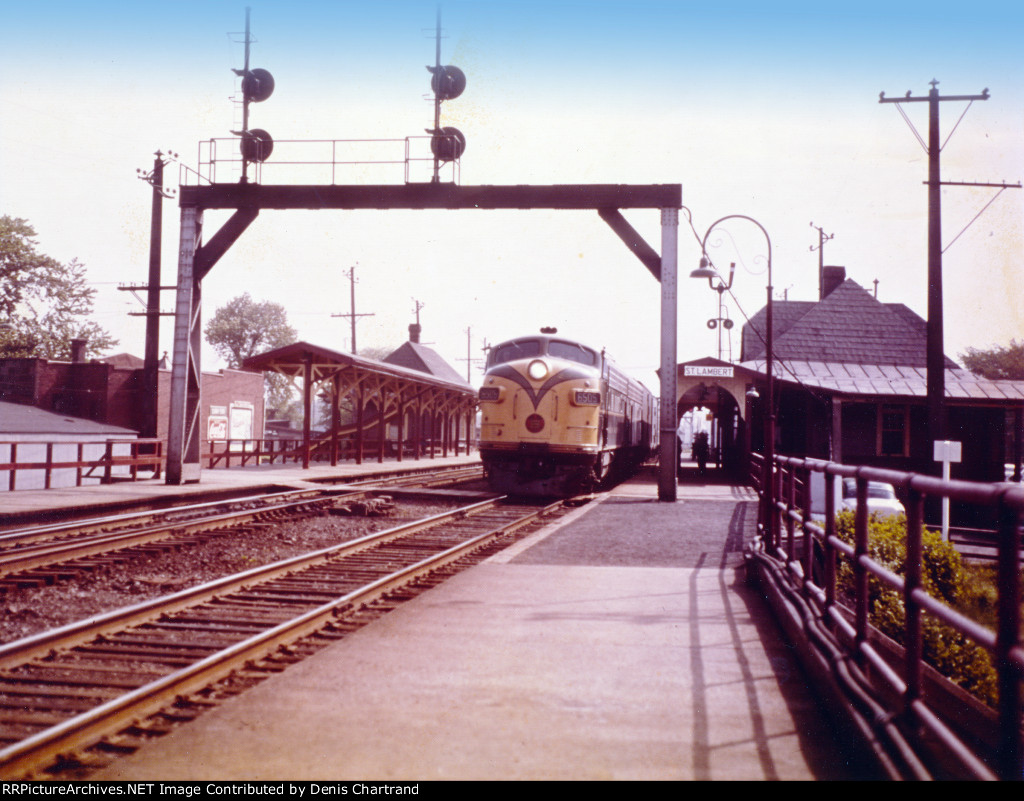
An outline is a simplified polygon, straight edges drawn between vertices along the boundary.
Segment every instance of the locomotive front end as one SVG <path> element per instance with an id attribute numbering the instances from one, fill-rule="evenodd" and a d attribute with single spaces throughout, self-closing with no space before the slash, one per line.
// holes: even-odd
<path id="1" fill-rule="evenodd" d="M 602 358 L 598 352 L 574 342 L 550 337 L 529 337 L 507 342 L 492 348 L 479 398 L 481 409 L 480 452 L 491 484 L 497 491 L 522 494 L 565 495 L 588 490 L 598 477 L 601 460 L 601 407 L 603 395 Z"/>

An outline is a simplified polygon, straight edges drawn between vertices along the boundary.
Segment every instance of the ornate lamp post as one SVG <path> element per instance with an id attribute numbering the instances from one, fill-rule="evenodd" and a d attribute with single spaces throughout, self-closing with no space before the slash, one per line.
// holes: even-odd
<path id="1" fill-rule="evenodd" d="M 768 233 L 758 221 L 748 216 L 734 214 L 720 218 L 709 227 L 701 242 L 702 255 L 699 267 L 691 273 L 691 278 L 707 278 L 712 288 L 716 288 L 712 280 L 716 278 L 722 283 L 719 273 L 712 267 L 707 254 L 707 242 L 713 230 L 723 222 L 733 219 L 741 219 L 753 223 L 764 234 L 768 249 L 767 256 L 766 355 L 766 410 L 764 432 L 764 474 L 762 480 L 763 516 L 765 537 L 770 547 L 775 547 L 775 528 L 773 464 L 774 458 L 775 418 L 773 359 L 772 244 Z M 729 288 L 732 283 L 732 271 L 730 271 Z"/>
<path id="2" fill-rule="evenodd" d="M 735 269 L 735 262 L 731 262 L 728 283 L 722 281 L 717 272 L 709 267 L 709 263 L 706 257 L 702 257 L 700 267 L 691 273 L 691 277 L 707 277 L 710 288 L 718 292 L 718 317 L 709 319 L 707 323 L 710 330 L 718 329 L 718 359 L 722 360 L 722 329 L 730 330 L 733 326 L 733 320 L 723 316 L 724 293 L 732 288 Z M 715 278 L 719 279 L 716 287 L 714 282 Z"/>

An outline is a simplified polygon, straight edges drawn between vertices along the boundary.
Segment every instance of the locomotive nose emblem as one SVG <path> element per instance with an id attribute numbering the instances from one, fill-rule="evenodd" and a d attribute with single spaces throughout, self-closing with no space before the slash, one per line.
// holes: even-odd
<path id="1" fill-rule="evenodd" d="M 535 413 L 528 416 L 525 421 L 525 426 L 530 433 L 539 433 L 544 428 L 545 422 L 543 418 L 538 414 Z"/>

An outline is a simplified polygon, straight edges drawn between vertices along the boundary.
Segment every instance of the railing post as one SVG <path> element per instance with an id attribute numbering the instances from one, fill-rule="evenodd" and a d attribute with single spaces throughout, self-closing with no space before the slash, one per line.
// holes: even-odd
<path id="1" fill-rule="evenodd" d="M 996 663 L 998 679 L 999 703 L 998 713 L 1000 730 L 999 771 L 1003 779 L 1021 780 L 1024 769 L 1024 759 L 1021 738 L 1021 721 L 1020 675 L 1011 658 L 1011 651 L 1019 645 L 1021 616 L 1020 605 L 1021 595 L 1020 591 L 1019 536 L 1021 521 L 1020 511 L 1008 505 L 1003 496 L 999 504 L 998 597 L 999 611 L 996 641 Z"/>
<path id="2" fill-rule="evenodd" d="M 868 618 L 869 608 L 868 585 L 868 569 L 861 563 L 869 554 L 868 540 L 867 479 L 858 476 L 856 480 L 855 549 L 853 565 L 855 596 L 855 618 L 857 658 L 861 658 L 860 649 L 868 639 Z"/>
<path id="3" fill-rule="evenodd" d="M 782 489 L 782 472 L 777 467 L 775 457 L 770 460 L 769 474 L 770 480 L 769 501 L 771 512 L 771 529 L 774 548 L 777 552 L 781 552 L 781 537 L 780 518 L 778 506 L 779 499 L 783 498 Z"/>
<path id="4" fill-rule="evenodd" d="M 78 464 L 76 468 L 76 487 L 80 487 L 82 484 L 82 468 L 84 460 L 84 443 L 80 442 L 77 445 L 76 452 Z"/>
<path id="5" fill-rule="evenodd" d="M 18 444 L 13 441 L 10 445 L 10 456 L 9 461 L 11 465 L 11 469 L 9 475 L 9 491 L 14 491 L 16 486 L 17 460 L 17 454 Z"/>
<path id="6" fill-rule="evenodd" d="M 815 548 L 814 538 L 807 524 L 812 518 L 811 478 L 812 474 L 811 468 L 805 464 L 801 472 L 803 483 L 803 490 L 801 499 L 802 521 L 804 548 L 804 583 L 812 582 L 814 574 L 814 556 Z"/>
<path id="7" fill-rule="evenodd" d="M 829 612 L 836 602 L 837 576 L 837 552 L 833 544 L 836 534 L 835 486 L 837 478 L 833 473 L 825 472 L 825 531 L 824 554 L 824 576 L 826 600 L 826 612 Z"/>
<path id="8" fill-rule="evenodd" d="M 767 553 L 774 555 L 775 542 L 774 544 L 772 520 L 774 513 L 772 508 L 771 499 L 772 495 L 771 490 L 773 478 L 772 473 L 773 467 L 768 459 L 763 458 L 761 468 L 761 484 L 760 488 L 763 523 L 763 535 Z"/>
<path id="9" fill-rule="evenodd" d="M 921 697 L 923 648 L 922 641 L 922 609 L 913 597 L 913 593 L 922 586 L 923 556 L 923 511 L 924 499 L 922 493 L 910 486 L 906 511 L 907 517 L 906 565 L 904 578 L 905 638 L 905 679 L 904 712 L 909 716 L 911 705 Z"/>
<path id="10" fill-rule="evenodd" d="M 113 448 L 112 442 L 109 439 L 106 443 L 104 453 L 104 460 L 105 464 L 104 468 L 103 479 L 103 484 L 110 484 L 112 479 L 112 470 Z"/>
<path id="11" fill-rule="evenodd" d="M 796 560 L 795 545 L 795 523 L 793 516 L 796 494 L 796 472 L 792 465 L 788 465 L 784 478 L 785 482 L 785 493 L 783 497 L 785 501 L 785 520 L 787 541 L 786 545 L 787 553 L 786 560 L 787 564 Z"/>
<path id="12" fill-rule="evenodd" d="M 53 442 L 46 442 L 46 456 L 45 479 L 45 489 L 51 489 L 51 483 L 53 447 Z"/>

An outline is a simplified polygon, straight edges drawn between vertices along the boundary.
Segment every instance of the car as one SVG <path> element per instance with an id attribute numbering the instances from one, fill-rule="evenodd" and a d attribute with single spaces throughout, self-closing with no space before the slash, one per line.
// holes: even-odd
<path id="1" fill-rule="evenodd" d="M 877 514 L 881 516 L 894 516 L 905 514 L 905 509 L 902 503 L 898 500 L 894 487 L 888 483 L 873 481 L 869 481 L 867 487 L 867 504 L 869 514 Z M 841 510 L 855 510 L 857 505 L 857 494 L 856 479 L 848 478 L 843 480 L 841 506 Z"/>

